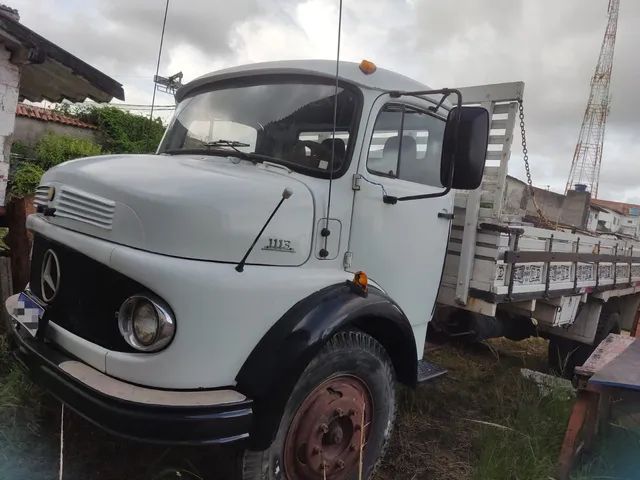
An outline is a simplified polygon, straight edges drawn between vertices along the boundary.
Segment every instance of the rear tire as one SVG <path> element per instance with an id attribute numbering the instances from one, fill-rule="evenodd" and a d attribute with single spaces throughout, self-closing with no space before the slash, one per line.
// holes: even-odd
<path id="1" fill-rule="evenodd" d="M 600 319 L 593 344 L 591 345 L 560 337 L 550 337 L 548 349 L 548 363 L 551 370 L 561 376 L 569 379 L 573 378 L 575 368 L 584 364 L 584 363 L 603 340 L 611 333 L 619 334 L 621 332 L 620 321 L 620 314 L 617 312 L 603 312 Z"/>
<path id="2" fill-rule="evenodd" d="M 383 456 L 392 431 L 396 413 L 395 374 L 391 361 L 381 344 L 371 336 L 359 331 L 344 331 L 333 336 L 303 372 L 291 394 L 274 440 L 268 449 L 260 451 L 244 451 L 240 479 L 245 480 L 323 480 L 321 462 L 326 462 L 326 478 L 333 480 L 350 480 L 358 478 L 359 445 L 362 410 L 360 404 L 364 405 L 365 425 L 365 448 L 363 452 L 363 479 L 369 479 Z"/>

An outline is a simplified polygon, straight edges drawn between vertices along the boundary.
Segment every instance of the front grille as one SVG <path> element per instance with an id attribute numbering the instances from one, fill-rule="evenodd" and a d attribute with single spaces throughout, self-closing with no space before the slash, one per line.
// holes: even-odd
<path id="1" fill-rule="evenodd" d="M 31 291 L 39 298 L 43 299 L 41 282 L 42 264 L 45 252 L 52 250 L 57 256 L 60 266 L 59 285 L 56 295 L 46 308 L 50 321 L 87 340 L 110 350 L 128 352 L 136 351 L 127 344 L 119 333 L 116 314 L 123 301 L 130 296 L 145 291 L 143 286 L 103 264 L 61 244 L 36 234 L 34 238 L 31 267 L 30 284 Z"/>

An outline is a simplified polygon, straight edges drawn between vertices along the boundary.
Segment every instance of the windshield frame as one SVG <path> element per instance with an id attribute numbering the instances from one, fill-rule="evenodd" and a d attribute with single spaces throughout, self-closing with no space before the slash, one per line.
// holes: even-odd
<path id="1" fill-rule="evenodd" d="M 169 123 L 155 154 L 180 155 L 175 150 L 169 153 L 162 149 L 165 137 L 177 119 L 180 104 L 200 94 L 223 89 L 260 85 L 285 84 L 289 83 L 298 84 L 323 85 L 336 86 L 335 78 L 310 74 L 259 74 L 225 79 L 206 84 L 195 89 L 182 99 L 177 106 L 176 112 Z M 323 171 L 319 169 L 274 158 L 271 162 L 281 164 L 299 173 L 318 178 L 339 178 L 345 174 L 351 165 L 362 116 L 364 97 L 362 90 L 355 84 L 342 80 L 338 80 L 338 87 L 348 91 L 354 95 L 355 101 L 355 106 L 344 160 L 340 168 L 335 170 L 332 175 L 330 170 Z M 234 150 L 229 147 L 230 156 L 236 156 Z M 216 155 L 221 156 L 216 150 Z"/>

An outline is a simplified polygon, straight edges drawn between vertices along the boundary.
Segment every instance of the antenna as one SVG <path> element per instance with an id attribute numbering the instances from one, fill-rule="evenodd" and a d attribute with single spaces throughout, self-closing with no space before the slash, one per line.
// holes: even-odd
<path id="1" fill-rule="evenodd" d="M 565 189 L 565 196 L 571 188 L 589 190 L 594 198 L 597 198 L 606 123 L 609 112 L 610 104 L 609 90 L 614 56 L 620 0 L 609 0 L 608 11 L 609 17 L 596 68 L 591 81 L 591 89 L 572 163 L 568 180 Z"/>
<path id="2" fill-rule="evenodd" d="M 169 5 L 170 0 L 166 0 L 165 10 L 164 15 L 161 34 L 160 41 L 159 50 L 157 60 L 156 70 L 154 78 L 154 88 L 152 98 L 150 114 L 149 119 L 153 122 L 153 116 L 155 100 L 157 88 L 156 83 L 156 79 L 159 78 L 159 70 L 163 45 L 166 23 Z"/>
<path id="3" fill-rule="evenodd" d="M 236 265 L 235 269 L 238 273 L 243 272 L 246 261 L 249 255 L 252 251 L 260 237 L 275 215 L 285 200 L 289 199 L 293 194 L 293 190 L 287 187 L 283 190 L 282 195 L 280 200 L 262 227 L 255 238 L 253 242 L 243 257 L 237 265 Z"/>
<path id="4" fill-rule="evenodd" d="M 335 77 L 334 104 L 333 118 L 332 141 L 331 155 L 329 167 L 329 183 L 327 205 L 327 210 L 325 226 L 321 231 L 321 236 L 324 237 L 324 246 L 319 252 L 320 258 L 326 258 L 329 253 L 327 249 L 328 242 L 328 238 L 331 233 L 329 227 L 332 193 L 332 187 L 335 153 L 335 139 L 337 124 L 338 92 L 339 86 L 339 70 L 340 56 L 341 34 L 342 12 L 343 1 L 339 0 L 338 34 L 337 39 L 336 70 Z"/>
<path id="5" fill-rule="evenodd" d="M 163 77 L 156 74 L 154 77 L 154 82 L 156 86 L 156 90 L 168 94 L 175 95 L 175 93 L 182 85 L 183 72 L 179 72 L 175 74 L 168 77 Z"/>

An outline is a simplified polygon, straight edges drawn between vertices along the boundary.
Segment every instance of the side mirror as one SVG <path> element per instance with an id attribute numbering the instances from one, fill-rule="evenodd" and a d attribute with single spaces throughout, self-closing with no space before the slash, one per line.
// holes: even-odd
<path id="1" fill-rule="evenodd" d="M 441 183 L 445 186 L 449 186 L 453 189 L 473 190 L 479 187 L 482 180 L 487 152 L 489 129 L 489 114 L 485 108 L 474 106 L 462 106 L 458 112 L 457 106 L 451 109 L 448 116 L 444 134 L 441 162 Z"/>

